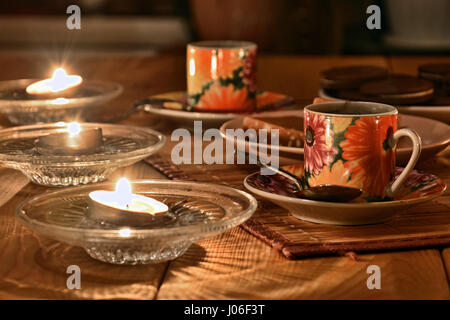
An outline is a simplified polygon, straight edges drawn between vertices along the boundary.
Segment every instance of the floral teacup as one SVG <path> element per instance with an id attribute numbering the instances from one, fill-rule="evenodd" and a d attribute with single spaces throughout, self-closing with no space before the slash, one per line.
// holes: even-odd
<path id="1" fill-rule="evenodd" d="M 256 108 L 256 57 L 257 47 L 255 43 L 240 41 L 202 41 L 188 44 L 187 49 L 187 81 L 188 103 L 195 111 L 240 112 L 253 112 Z"/>
<path id="2" fill-rule="evenodd" d="M 309 105 L 304 110 L 304 132 L 305 136 L 304 151 L 304 164 L 305 178 L 309 187 L 326 184 L 339 185 L 361 189 L 371 200 L 391 199 L 414 167 L 420 155 L 421 147 L 421 140 L 416 132 L 406 128 L 397 130 L 397 109 L 389 105 L 367 102 L 328 102 Z M 410 159 L 405 169 L 394 182 L 395 170 L 395 149 L 398 139 L 404 136 L 410 137 L 413 144 L 413 151 Z"/>

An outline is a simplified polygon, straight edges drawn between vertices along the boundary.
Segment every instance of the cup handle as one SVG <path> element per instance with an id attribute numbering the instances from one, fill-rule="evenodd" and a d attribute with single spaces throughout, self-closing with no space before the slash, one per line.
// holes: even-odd
<path id="1" fill-rule="evenodd" d="M 408 128 L 404 128 L 396 131 L 393 135 L 389 144 L 393 147 L 395 147 L 401 137 L 405 136 L 410 138 L 413 144 L 412 154 L 406 166 L 403 171 L 394 182 L 386 187 L 386 196 L 393 198 L 395 194 L 403 183 L 406 178 L 413 169 L 419 159 L 422 147 L 421 139 L 417 132 Z"/>

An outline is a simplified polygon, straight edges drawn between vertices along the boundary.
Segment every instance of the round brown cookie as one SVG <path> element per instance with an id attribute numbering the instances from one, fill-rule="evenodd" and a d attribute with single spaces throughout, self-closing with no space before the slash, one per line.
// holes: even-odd
<path id="1" fill-rule="evenodd" d="M 450 63 L 428 63 L 430 64 L 426 64 L 419 66 L 419 77 L 425 79 L 432 81 L 438 81 L 440 82 L 444 80 L 445 75 L 450 74 Z"/>
<path id="2" fill-rule="evenodd" d="M 366 81 L 382 78 L 387 76 L 388 72 L 387 69 L 381 67 L 366 65 L 353 65 L 351 66 L 337 67 L 325 70 L 321 72 L 321 77 L 320 81 L 322 88 L 329 89 L 350 89 L 357 88 Z"/>
<path id="3" fill-rule="evenodd" d="M 450 74 L 450 63 L 432 63 L 419 66 L 419 77 L 433 82 L 435 89 L 435 95 L 444 96 L 448 94 L 447 92 L 449 88 L 448 84 L 447 75 Z"/>
<path id="4" fill-rule="evenodd" d="M 432 99 L 434 92 L 434 88 L 433 83 L 427 80 L 415 78 L 408 75 L 392 75 L 385 79 L 372 81 L 363 84 L 360 88 L 360 93 L 364 96 L 378 102 L 401 105 L 423 103 Z"/>

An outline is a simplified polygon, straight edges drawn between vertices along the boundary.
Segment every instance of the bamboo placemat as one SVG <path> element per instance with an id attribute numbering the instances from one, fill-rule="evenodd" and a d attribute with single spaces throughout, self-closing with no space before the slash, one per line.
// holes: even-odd
<path id="1" fill-rule="evenodd" d="M 268 201 L 258 197 L 258 210 L 251 219 L 240 226 L 245 230 L 268 244 L 289 259 L 296 259 L 309 256 L 334 255 L 347 255 L 354 259 L 358 259 L 356 253 L 375 251 L 420 248 L 450 245 L 450 195 L 448 189 L 443 196 L 416 206 L 409 210 L 382 224 L 359 226 L 336 226 L 312 223 L 299 220 L 290 215 L 286 210 Z M 259 169 L 253 165 L 181 165 L 177 166 L 168 161 L 169 157 L 155 155 L 145 161 L 171 179 L 178 180 L 191 180 L 224 184 L 244 190 L 243 181 L 246 176 Z M 450 169 L 447 162 L 437 162 L 427 165 L 433 168 L 432 172 L 445 180 L 448 186 L 450 179 Z"/>

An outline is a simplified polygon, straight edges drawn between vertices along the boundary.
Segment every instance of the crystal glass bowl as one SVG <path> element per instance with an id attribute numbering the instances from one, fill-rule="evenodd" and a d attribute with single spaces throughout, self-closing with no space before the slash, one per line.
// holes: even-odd
<path id="1" fill-rule="evenodd" d="M 120 84 L 96 81 L 84 81 L 81 87 L 74 96 L 45 99 L 34 98 L 26 94 L 25 90 L 28 85 L 40 79 L 18 79 L 20 80 L 0 81 L 0 113 L 4 114 L 12 124 L 52 123 L 52 122 L 76 120 L 80 121 L 89 119 L 89 114 L 94 111 L 93 108 L 107 102 L 120 94 L 123 89 Z"/>
<path id="2" fill-rule="evenodd" d="M 105 180 L 109 174 L 117 168 L 130 165 L 139 161 L 158 151 L 165 144 L 165 136 L 159 132 L 146 128 L 121 125 L 97 123 L 81 123 L 81 130 L 92 128 L 101 128 L 103 132 L 103 146 L 92 154 L 78 155 L 52 155 L 40 153 L 36 145 L 37 138 L 44 135 L 64 131 L 67 126 L 66 122 L 65 123 L 43 124 L 16 127 L 0 130 L 0 164 L 21 171 L 35 183 L 48 186 L 66 186 L 93 183 Z"/>
<path id="3" fill-rule="evenodd" d="M 37 195 L 24 202 L 17 208 L 16 217 L 30 229 L 43 235 L 71 245 L 83 247 L 91 257 L 106 262 L 116 264 L 137 264 L 156 263 L 174 259 L 184 253 L 193 242 L 219 234 L 246 221 L 253 214 L 257 207 L 257 202 L 254 197 L 247 193 L 230 187 L 205 183 L 158 180 L 131 180 L 133 192 L 150 197 L 163 202 L 169 207 L 169 211 L 161 216 L 155 216 L 151 223 L 141 227 L 111 224 L 106 221 L 99 221 L 90 219 L 88 195 L 93 190 L 114 190 L 114 184 L 99 184 L 62 189 L 55 192 Z"/>

